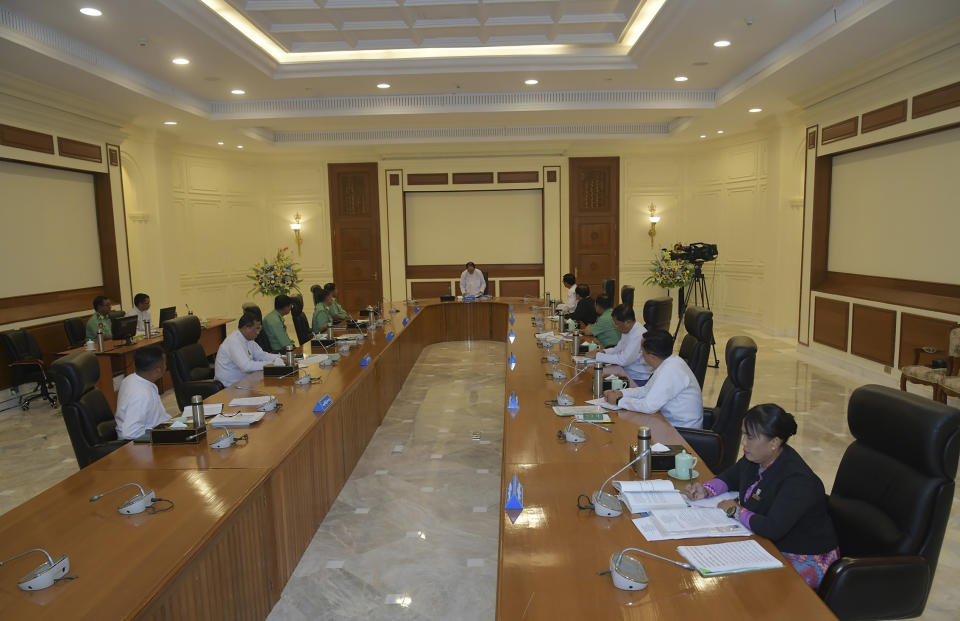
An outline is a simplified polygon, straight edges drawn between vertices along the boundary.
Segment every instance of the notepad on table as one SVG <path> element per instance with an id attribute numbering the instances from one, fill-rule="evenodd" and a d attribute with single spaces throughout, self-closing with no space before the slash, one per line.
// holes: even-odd
<path id="1" fill-rule="evenodd" d="M 719 530 L 723 532 L 728 531 L 732 532 L 744 527 L 739 522 L 729 518 L 723 510 L 716 508 L 684 507 L 676 509 L 656 509 L 652 511 L 653 517 L 661 531 L 668 534 L 702 532 L 707 532 Z"/>
<path id="2" fill-rule="evenodd" d="M 675 491 L 671 492 L 621 492 L 620 499 L 632 514 L 673 509 L 682 509 L 686 507 L 686 503 L 683 496 L 678 492 Z"/>
<path id="3" fill-rule="evenodd" d="M 594 413 L 574 414 L 575 420 L 604 424 L 613 422 L 606 413 L 602 412 L 596 412 Z"/>
<path id="4" fill-rule="evenodd" d="M 205 417 L 210 417 L 221 413 L 223 408 L 223 403 L 216 403 L 214 404 L 204 404 L 203 407 Z M 182 414 L 183 417 L 192 417 L 192 406 L 189 405 L 184 407 Z"/>
<path id="5" fill-rule="evenodd" d="M 755 540 L 740 541 L 696 546 L 679 546 L 676 550 L 704 576 L 710 576 L 778 568 L 784 566 L 781 562 L 769 553 Z"/>
<path id="6" fill-rule="evenodd" d="M 618 404 L 612 404 L 607 401 L 606 398 L 601 397 L 596 399 L 587 400 L 585 403 L 597 406 L 605 409 L 614 411 L 616 410 L 620 410 L 623 408 Z"/>
<path id="7" fill-rule="evenodd" d="M 261 406 L 269 402 L 275 398 L 271 396 L 258 396 L 254 397 L 242 397 L 231 400 L 228 405 L 230 407 L 234 407 Z"/>
<path id="8" fill-rule="evenodd" d="M 248 426 L 261 420 L 264 416 L 264 412 L 256 411 L 251 412 L 243 412 L 220 414 L 207 423 L 208 425 L 216 427 L 231 427 Z"/>

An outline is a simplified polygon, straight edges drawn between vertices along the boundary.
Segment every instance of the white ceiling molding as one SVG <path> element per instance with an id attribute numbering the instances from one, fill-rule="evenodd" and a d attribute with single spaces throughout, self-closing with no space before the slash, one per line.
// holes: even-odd
<path id="1" fill-rule="evenodd" d="M 210 118 L 216 120 L 240 119 L 290 118 L 333 116 L 355 116 L 479 112 L 516 112 L 520 111 L 630 109 L 710 109 L 716 106 L 716 91 L 711 89 L 694 90 L 665 89 L 659 90 L 581 91 L 550 91 L 466 94 L 374 96 L 348 96 L 319 98 L 273 99 L 245 101 L 216 101 L 210 103 Z"/>
<path id="2" fill-rule="evenodd" d="M 273 132 L 272 143 L 277 146 L 312 146 L 367 145 L 435 142 L 472 142 L 510 140 L 585 139 L 612 138 L 669 138 L 670 123 L 610 123 L 606 124 L 576 124 L 506 127 L 393 128 L 373 129 L 281 131 Z M 263 129 L 259 128 L 251 137 L 261 138 Z"/>

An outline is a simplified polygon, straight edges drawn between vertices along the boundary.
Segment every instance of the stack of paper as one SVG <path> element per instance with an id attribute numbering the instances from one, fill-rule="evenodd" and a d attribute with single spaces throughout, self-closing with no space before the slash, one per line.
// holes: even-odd
<path id="1" fill-rule="evenodd" d="M 217 415 L 223 410 L 223 403 L 216 403 L 214 404 L 204 404 L 203 407 L 205 417 L 209 417 Z M 188 405 L 183 408 L 182 416 L 192 420 L 192 406 Z"/>
<path id="2" fill-rule="evenodd" d="M 608 410 L 619 410 L 623 408 L 618 404 L 611 404 L 603 397 L 595 399 L 587 400 L 586 403 L 596 406 L 601 407 Z"/>
<path id="3" fill-rule="evenodd" d="M 682 508 L 687 506 L 684 497 L 674 489 L 673 483 L 667 480 L 650 480 L 646 481 L 614 481 L 613 486 L 620 491 L 620 499 L 632 514 L 647 512 L 657 509 Z"/>
<path id="4" fill-rule="evenodd" d="M 755 540 L 742 541 L 698 546 L 681 546 L 677 548 L 678 552 L 704 576 L 720 575 L 783 567 L 782 563 L 769 553 Z"/>
<path id="5" fill-rule="evenodd" d="M 255 411 L 253 412 L 241 412 L 221 414 L 209 421 L 208 425 L 216 427 L 248 426 L 261 420 L 264 416 L 264 412 Z"/>
<path id="6" fill-rule="evenodd" d="M 230 401 L 228 405 L 231 407 L 261 406 L 269 402 L 275 398 L 272 396 L 258 396 L 254 397 L 246 397 L 236 398 Z"/>
<path id="7" fill-rule="evenodd" d="M 738 521 L 728 518 L 722 510 L 714 508 L 659 508 L 653 507 L 650 516 L 637 518 L 632 521 L 648 541 L 709 537 L 744 537 L 752 535 L 751 531 Z"/>
<path id="8" fill-rule="evenodd" d="M 313 364 L 322 364 L 329 357 L 325 354 L 312 354 L 314 355 L 307 356 L 300 360 L 299 360 L 298 364 L 301 368 L 309 366 Z"/>

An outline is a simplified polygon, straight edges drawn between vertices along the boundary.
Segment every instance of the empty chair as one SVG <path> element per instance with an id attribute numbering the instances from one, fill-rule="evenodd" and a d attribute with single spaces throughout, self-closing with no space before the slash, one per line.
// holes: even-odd
<path id="1" fill-rule="evenodd" d="M 209 362 L 199 340 L 202 329 L 198 318 L 194 314 L 169 320 L 163 324 L 163 342 L 166 353 L 168 369 L 172 378 L 178 406 L 181 410 L 190 404 L 192 395 L 201 395 L 204 399 L 223 389 L 223 385 L 214 378 L 214 367 Z"/>
<path id="2" fill-rule="evenodd" d="M 603 294 L 607 295 L 613 305 L 616 306 L 616 283 L 615 279 L 606 279 L 602 281 L 601 288 Z"/>
<path id="3" fill-rule="evenodd" d="M 900 388 L 905 391 L 907 382 L 929 386 L 933 387 L 933 399 L 946 402 L 946 394 L 941 394 L 944 379 L 960 374 L 960 364 L 956 364 L 960 357 L 960 326 L 951 330 L 948 339 L 948 345 L 946 350 L 940 349 L 932 345 L 916 348 L 913 364 L 905 366 L 901 369 Z M 940 354 L 944 357 L 934 358 L 930 366 L 919 365 L 920 357 L 922 353 L 932 356 Z M 954 379 L 946 382 L 948 389 L 951 384 L 956 384 L 958 380 Z"/>
<path id="4" fill-rule="evenodd" d="M 253 303 L 245 303 L 241 306 L 244 313 L 248 312 L 254 315 L 262 324 L 263 317 L 262 312 L 259 306 Z M 273 352 L 269 341 L 269 338 L 265 332 L 262 329 L 255 339 L 255 342 L 266 352 Z"/>
<path id="5" fill-rule="evenodd" d="M 694 306 L 688 306 L 684 315 L 684 326 L 687 333 L 682 340 L 678 355 L 686 361 L 696 377 L 702 389 L 704 381 L 706 369 L 708 362 L 710 348 L 713 341 L 713 316 L 712 311 Z"/>
<path id="6" fill-rule="evenodd" d="M 649 299 L 644 303 L 643 312 L 643 319 L 646 330 L 659 329 L 669 331 L 673 305 L 673 298 L 667 296 Z"/>
<path id="7" fill-rule="evenodd" d="M 10 360 L 9 365 L 11 372 L 12 386 L 18 395 L 18 403 L 23 410 L 29 410 L 30 402 L 38 398 L 42 398 L 48 401 L 52 407 L 57 407 L 57 393 L 49 391 L 51 382 L 47 376 L 45 364 L 42 359 L 42 353 L 36 340 L 32 333 L 23 329 L 0 332 L 0 338 Z M 22 384 L 36 383 L 35 389 L 26 394 L 19 394 L 19 388 Z"/>
<path id="8" fill-rule="evenodd" d="M 99 376 L 99 364 L 93 352 L 80 351 L 61 358 L 50 365 L 49 373 L 55 384 L 61 403 L 61 412 L 80 468 L 85 467 L 123 445 L 126 441 L 118 440 L 113 412 L 101 391 L 96 386 Z"/>
<path id="9" fill-rule="evenodd" d="M 854 440 L 842 457 L 827 504 L 837 532 L 841 558 L 829 568 L 818 590 L 821 597 L 839 619 L 913 618 L 923 612 L 935 572 L 953 500 L 960 447 L 960 410 L 909 393 L 877 385 L 866 385 L 854 391 L 849 400 L 847 419 Z"/>
<path id="10" fill-rule="evenodd" d="M 737 461 L 741 442 L 741 427 L 744 417 L 750 406 L 754 378 L 757 344 L 752 338 L 745 336 L 734 336 L 726 343 L 725 356 L 727 376 L 722 385 L 715 408 L 704 408 L 703 430 L 678 428 L 685 441 L 692 447 L 711 471 L 717 473 L 723 472 Z"/>
<path id="11" fill-rule="evenodd" d="M 633 307 L 634 301 L 634 295 L 635 289 L 633 286 L 625 285 L 621 288 L 621 304 L 631 307 Z"/>
<path id="12" fill-rule="evenodd" d="M 294 326 L 300 346 L 313 339 L 313 334 L 310 328 L 309 320 L 304 312 L 304 303 L 302 294 L 295 296 L 291 296 L 293 303 L 291 314 L 293 325 Z"/>
<path id="13" fill-rule="evenodd" d="M 71 348 L 84 345 L 86 339 L 85 328 L 85 323 L 83 319 L 79 317 L 73 317 L 64 320 L 63 324 L 67 338 Z"/>

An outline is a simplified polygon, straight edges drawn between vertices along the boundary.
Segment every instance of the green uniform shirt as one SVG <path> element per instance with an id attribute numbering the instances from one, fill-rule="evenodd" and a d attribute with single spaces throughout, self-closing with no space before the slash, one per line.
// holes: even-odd
<path id="1" fill-rule="evenodd" d="M 334 307 L 328 307 L 324 304 L 320 302 L 315 308 L 311 324 L 314 334 L 318 334 L 333 322 L 332 311 Z"/>
<path id="2" fill-rule="evenodd" d="M 87 322 L 85 331 L 87 340 L 91 340 L 96 342 L 98 329 L 98 324 L 102 323 L 104 338 L 107 339 L 112 338 L 112 323 L 109 316 L 96 313 L 94 313 Z"/>
<path id="3" fill-rule="evenodd" d="M 329 312 L 332 318 L 339 319 L 344 319 L 347 317 L 347 313 L 339 303 L 335 297 L 333 303 L 329 309 Z"/>
<path id="4" fill-rule="evenodd" d="M 266 333 L 270 342 L 271 348 L 275 351 L 281 351 L 288 345 L 295 345 L 288 335 L 284 321 L 278 310 L 273 310 L 265 316 L 262 323 L 263 329 Z"/>
<path id="5" fill-rule="evenodd" d="M 599 316 L 596 321 L 590 328 L 591 332 L 597 339 L 603 347 L 611 347 L 617 345 L 622 335 L 617 329 L 612 320 L 612 309 L 607 309 Z"/>

